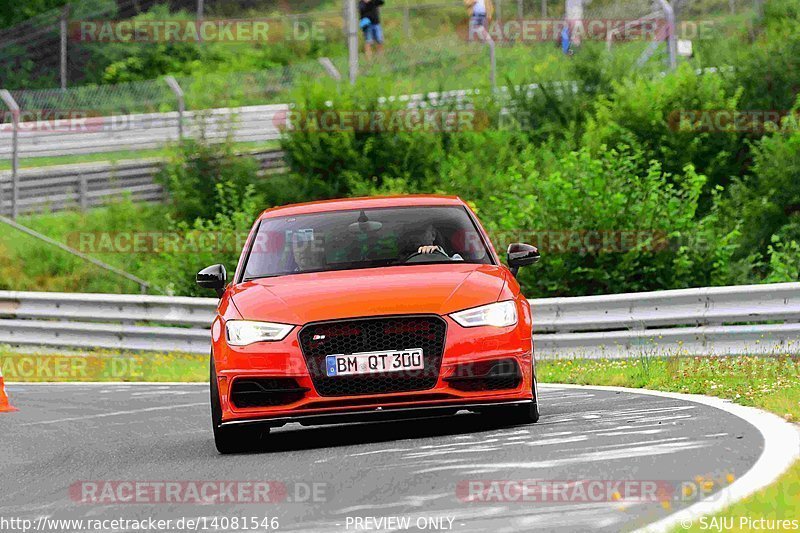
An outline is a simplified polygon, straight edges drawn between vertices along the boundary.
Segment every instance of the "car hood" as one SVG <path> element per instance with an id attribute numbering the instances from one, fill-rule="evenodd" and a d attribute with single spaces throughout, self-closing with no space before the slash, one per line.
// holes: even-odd
<path id="1" fill-rule="evenodd" d="M 437 264 L 390 267 L 332 272 L 299 274 L 248 281 L 233 288 L 232 300 L 244 319 L 280 322 L 300 325 L 311 322 L 358 317 L 403 314 L 446 314 L 497 301 L 506 282 L 505 269 L 492 265 L 459 264 Z"/>

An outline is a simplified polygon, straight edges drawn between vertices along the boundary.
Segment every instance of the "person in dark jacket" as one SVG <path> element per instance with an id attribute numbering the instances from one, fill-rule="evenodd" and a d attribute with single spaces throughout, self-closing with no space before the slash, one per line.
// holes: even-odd
<path id="1" fill-rule="evenodd" d="M 379 10 L 380 6 L 384 4 L 384 0 L 360 0 L 358 5 L 359 13 L 359 24 L 364 33 L 365 41 L 365 51 L 367 59 L 371 59 L 373 52 L 373 45 L 379 53 L 383 51 L 383 32 L 380 23 L 380 14 Z"/>

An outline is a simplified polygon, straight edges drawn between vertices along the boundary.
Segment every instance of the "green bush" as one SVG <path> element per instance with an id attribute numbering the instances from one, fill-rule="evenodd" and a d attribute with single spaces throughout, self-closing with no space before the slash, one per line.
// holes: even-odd
<path id="1" fill-rule="evenodd" d="M 733 86 L 742 88 L 741 109 L 787 111 L 793 106 L 800 91 L 800 8 L 796 0 L 775 0 L 764 3 L 764 18 L 761 35 L 751 44 L 744 48 L 738 59 L 732 81 Z"/>
<path id="2" fill-rule="evenodd" d="M 795 240 L 783 241 L 776 235 L 772 237 L 772 242 L 768 247 L 768 269 L 764 281 L 768 283 L 789 282 L 797 282 L 800 278 L 800 241 Z"/>
<path id="3" fill-rule="evenodd" d="M 642 152 L 622 146 L 616 148 L 602 148 L 596 157 L 586 148 L 556 157 L 547 150 L 527 150 L 520 165 L 497 171 L 486 180 L 486 190 L 472 198 L 487 229 L 496 235 L 495 244 L 501 253 L 509 243 L 517 240 L 532 241 L 542 249 L 543 258 L 538 267 L 521 271 L 521 280 L 530 295 L 567 295 L 613 293 L 683 287 L 705 280 L 718 282 L 725 278 L 714 270 L 715 258 L 726 258 L 725 241 L 705 239 L 696 218 L 699 198 L 706 178 L 687 166 L 680 175 L 670 175 L 663 171 L 659 162 L 646 160 Z M 454 173 L 447 177 L 458 191 L 462 185 Z"/>
<path id="4" fill-rule="evenodd" d="M 191 222 L 170 220 L 167 225 L 167 231 L 181 236 L 175 247 L 161 251 L 146 268 L 147 279 L 153 284 L 155 291 L 159 293 L 206 297 L 213 296 L 209 291 L 199 288 L 195 283 L 195 274 L 200 270 L 212 264 L 223 263 L 231 279 L 236 269 L 240 253 L 256 215 L 263 207 L 252 186 L 248 186 L 242 192 L 234 183 L 222 182 L 215 185 L 216 202 L 220 209 L 212 218 L 198 218 Z"/>
<path id="5" fill-rule="evenodd" d="M 782 233 L 787 228 L 800 225 L 800 130 L 796 130 L 797 122 L 790 126 L 791 120 L 787 120 L 784 124 L 787 128 L 796 129 L 793 133 L 778 132 L 766 136 L 756 143 L 752 152 L 753 162 L 751 173 L 737 179 L 729 189 L 729 193 L 719 207 L 724 214 L 726 224 L 730 225 L 740 221 L 747 230 L 740 238 L 743 253 L 753 253 L 764 256 L 773 241 L 773 236 Z"/>
<path id="6" fill-rule="evenodd" d="M 201 140 L 185 140 L 176 147 L 174 154 L 157 176 L 157 180 L 163 184 L 168 195 L 172 216 L 179 221 L 192 222 L 197 219 L 213 219 L 218 213 L 224 213 L 228 205 L 220 195 L 220 185 L 224 185 L 224 190 L 233 194 L 238 198 L 243 198 L 246 191 L 256 183 L 259 166 L 258 161 L 251 157 L 237 155 L 232 142 L 216 143 Z"/>
<path id="7" fill-rule="evenodd" d="M 345 130 L 317 129 L 316 122 L 321 113 L 329 111 L 340 112 L 343 116 L 353 111 L 376 112 L 393 112 L 404 108 L 400 102 L 380 102 L 380 95 L 387 94 L 385 85 L 364 83 L 356 90 L 342 91 L 338 94 L 329 92 L 325 86 L 306 87 L 289 118 L 296 117 L 294 128 L 282 138 L 281 144 L 292 172 L 297 179 L 299 191 L 304 198 L 331 198 L 351 195 L 355 191 L 364 191 L 372 187 L 380 189 L 386 179 L 402 179 L 413 190 L 436 173 L 451 141 L 452 134 L 428 132 L 372 132 Z"/>
<path id="8" fill-rule="evenodd" d="M 684 64 L 670 76 L 650 78 L 630 78 L 616 84 L 608 94 L 600 96 L 588 121 L 586 132 L 581 141 L 581 145 L 590 147 L 595 152 L 603 145 L 611 146 L 625 144 L 636 147 L 648 154 L 649 158 L 659 161 L 667 172 L 678 173 L 689 163 L 709 178 L 709 185 L 705 192 L 710 193 L 714 186 L 727 184 L 730 176 L 740 175 L 745 168 L 744 137 L 736 133 L 693 131 L 680 129 L 694 124 L 681 124 L 681 116 L 691 116 L 694 110 L 729 111 L 737 110 L 737 95 L 727 91 L 724 79 L 714 74 L 697 75 L 689 65 Z"/>

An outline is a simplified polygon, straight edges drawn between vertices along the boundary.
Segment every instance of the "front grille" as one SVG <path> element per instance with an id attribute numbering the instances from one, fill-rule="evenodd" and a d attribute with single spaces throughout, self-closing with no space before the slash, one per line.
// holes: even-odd
<path id="1" fill-rule="evenodd" d="M 300 345 L 314 386 L 320 396 L 334 396 L 378 394 L 426 390 L 434 387 L 437 383 L 443 355 L 446 330 L 446 323 L 438 316 L 408 316 L 336 321 L 311 324 L 304 327 L 299 334 Z M 341 376 L 327 377 L 325 360 L 328 355 L 343 354 L 348 355 L 364 352 L 412 349 L 419 348 L 423 349 L 424 369 L 357 376 Z"/>
<path id="2" fill-rule="evenodd" d="M 300 386 L 293 378 L 241 378 L 234 381 L 230 395 L 233 403 L 237 408 L 270 407 L 291 404 L 303 398 L 308 389 Z"/>

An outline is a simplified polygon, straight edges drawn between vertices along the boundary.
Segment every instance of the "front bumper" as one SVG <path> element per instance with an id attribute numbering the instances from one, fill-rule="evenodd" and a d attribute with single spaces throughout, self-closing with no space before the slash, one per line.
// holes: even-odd
<path id="1" fill-rule="evenodd" d="M 274 426 L 278 426 L 288 423 L 295 422 L 304 425 L 316 425 L 393 420 L 408 418 L 419 418 L 445 415 L 461 410 L 479 411 L 483 409 L 511 405 L 527 405 L 532 403 L 533 399 L 498 402 L 450 403 L 440 403 L 433 405 L 410 406 L 400 407 L 395 406 L 387 407 L 375 407 L 367 409 L 350 409 L 345 412 L 335 412 L 324 414 L 295 414 L 283 417 L 239 418 L 222 422 L 222 426 L 227 426 L 251 424 L 264 424 Z"/>
<path id="2" fill-rule="evenodd" d="M 295 328 L 282 342 L 256 344 L 244 347 L 230 347 L 221 337 L 214 340 L 214 360 L 222 414 L 222 425 L 259 422 L 277 426 L 294 421 L 311 425 L 396 417 L 428 416 L 464 409 L 478 409 L 500 404 L 524 403 L 532 401 L 533 356 L 529 324 L 522 322 L 510 328 L 495 328 L 491 327 L 463 328 L 447 317 L 442 317 L 448 324 L 439 374 L 434 385 L 423 390 L 369 394 L 327 396 L 319 394 L 307 366 L 298 337 L 299 328 Z M 231 393 L 237 380 L 255 380 L 260 379 L 293 382 L 297 392 L 288 404 L 270 406 L 243 406 L 232 400 Z M 468 369 L 490 367 L 497 361 L 515 361 L 520 377 L 510 387 L 490 390 L 467 386 L 471 381 Z"/>

